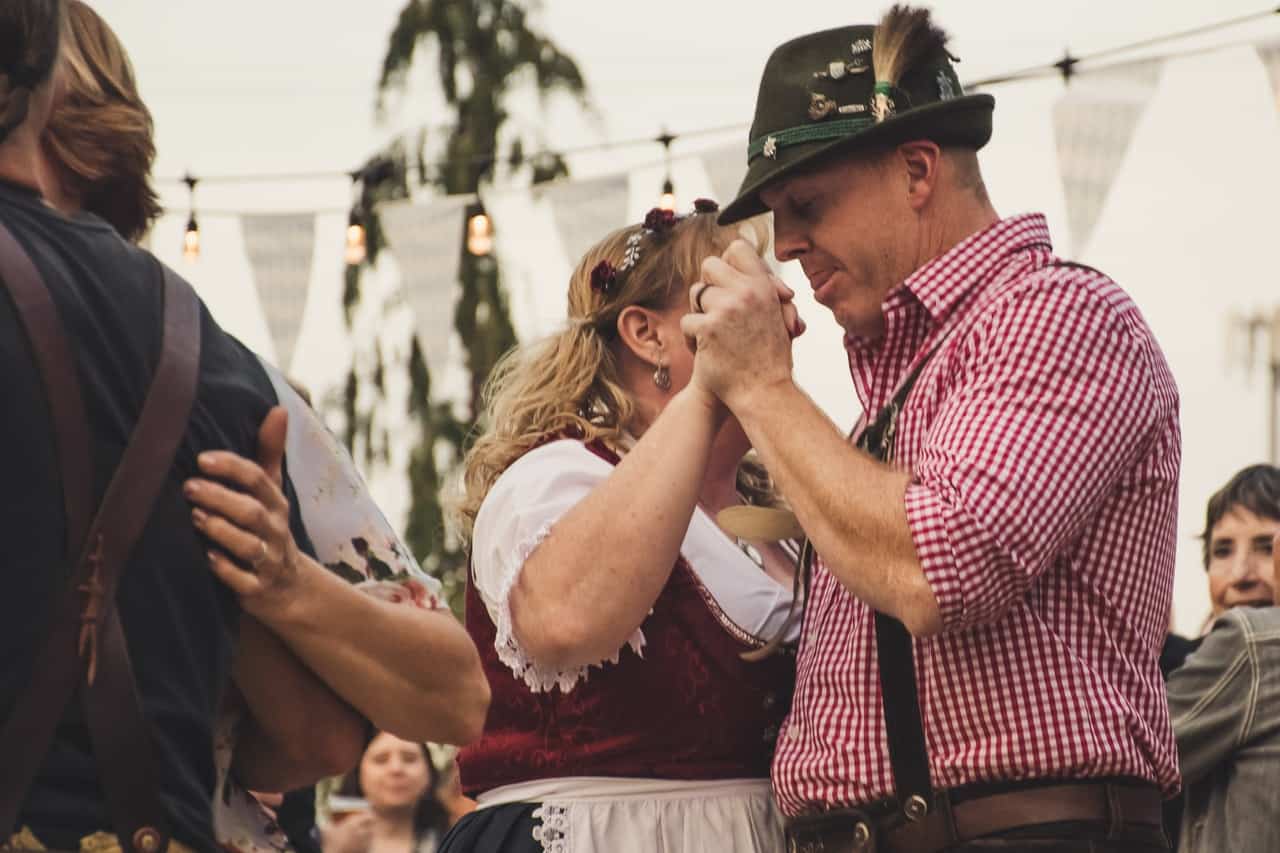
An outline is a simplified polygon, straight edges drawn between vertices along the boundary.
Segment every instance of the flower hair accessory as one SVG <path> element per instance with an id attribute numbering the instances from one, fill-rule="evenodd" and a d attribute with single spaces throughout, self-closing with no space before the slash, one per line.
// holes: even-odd
<path id="1" fill-rule="evenodd" d="M 617 280 L 618 270 L 606 259 L 600 261 L 591 271 L 591 288 L 593 292 L 609 295 L 613 290 Z"/>
<path id="2" fill-rule="evenodd" d="M 645 230 L 662 233 L 671 229 L 678 220 L 674 210 L 654 207 L 646 215 L 643 224 Z"/>
<path id="3" fill-rule="evenodd" d="M 636 266 L 640 259 L 642 242 L 646 236 L 666 234 L 687 216 L 677 216 L 674 211 L 656 207 L 649 210 L 644 219 L 641 228 L 629 236 L 625 244 L 623 260 L 616 269 L 612 268 L 615 277 L 624 273 Z M 711 199 L 701 198 L 695 200 L 693 214 L 713 213 L 719 211 L 719 205 Z M 595 279 L 593 271 L 593 289 Z"/>

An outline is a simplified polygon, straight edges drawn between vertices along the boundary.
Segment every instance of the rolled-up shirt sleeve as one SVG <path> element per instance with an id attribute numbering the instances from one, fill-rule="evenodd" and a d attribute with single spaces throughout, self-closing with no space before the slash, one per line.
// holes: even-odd
<path id="1" fill-rule="evenodd" d="M 1177 400 L 1158 386 L 1151 343 L 1133 304 L 1108 292 L 1045 278 L 1000 299 L 956 345 L 949 366 L 948 394 L 930 428 L 905 497 L 906 515 L 920 564 L 940 608 L 944 631 L 961 630 L 1000 619 L 1063 548 L 1078 536 L 1112 490 L 1117 478 L 1152 439 L 1155 424 Z"/>

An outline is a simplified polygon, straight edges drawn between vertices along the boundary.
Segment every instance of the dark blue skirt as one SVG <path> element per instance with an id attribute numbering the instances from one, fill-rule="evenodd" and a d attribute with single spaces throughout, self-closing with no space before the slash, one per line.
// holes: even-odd
<path id="1" fill-rule="evenodd" d="M 540 842 L 534 838 L 533 830 L 541 825 L 541 821 L 533 817 L 533 813 L 538 807 L 538 803 L 514 803 L 475 810 L 461 818 L 443 839 L 437 853 L 544 853 Z"/>

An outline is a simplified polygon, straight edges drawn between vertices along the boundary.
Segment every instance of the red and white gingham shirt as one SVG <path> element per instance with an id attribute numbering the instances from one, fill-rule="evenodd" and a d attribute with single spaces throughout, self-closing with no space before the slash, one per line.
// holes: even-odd
<path id="1" fill-rule="evenodd" d="M 1176 751 L 1157 659 L 1167 624 L 1172 591 L 1180 443 L 1176 386 L 1157 344 L 1129 296 L 1102 274 L 1074 267 L 1055 267 L 1044 217 L 1029 214 L 997 222 L 911 274 L 884 302 L 885 334 L 878 341 L 847 340 L 852 375 L 865 410 L 873 416 L 888 402 L 913 365 L 943 342 L 909 397 L 898 424 L 894 463 L 913 472 L 905 509 L 919 559 L 942 612 L 943 634 L 914 642 L 917 677 L 934 788 L 1004 780 L 1125 776 L 1154 780 L 1169 794 L 1178 788 Z M 772 780 L 786 814 L 868 803 L 893 794 L 877 669 L 873 613 L 819 564 L 807 604 L 793 708 L 779 739 Z"/>

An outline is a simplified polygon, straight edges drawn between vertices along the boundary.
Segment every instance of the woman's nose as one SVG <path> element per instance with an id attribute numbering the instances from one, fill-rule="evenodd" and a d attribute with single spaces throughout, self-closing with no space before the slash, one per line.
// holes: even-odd
<path id="1" fill-rule="evenodd" d="M 1238 589 L 1250 589 L 1261 584 L 1262 576 L 1259 563 L 1270 563 L 1270 557 L 1263 558 L 1259 555 L 1244 554 L 1237 557 L 1236 562 L 1232 569 L 1232 576 L 1231 585 Z"/>

